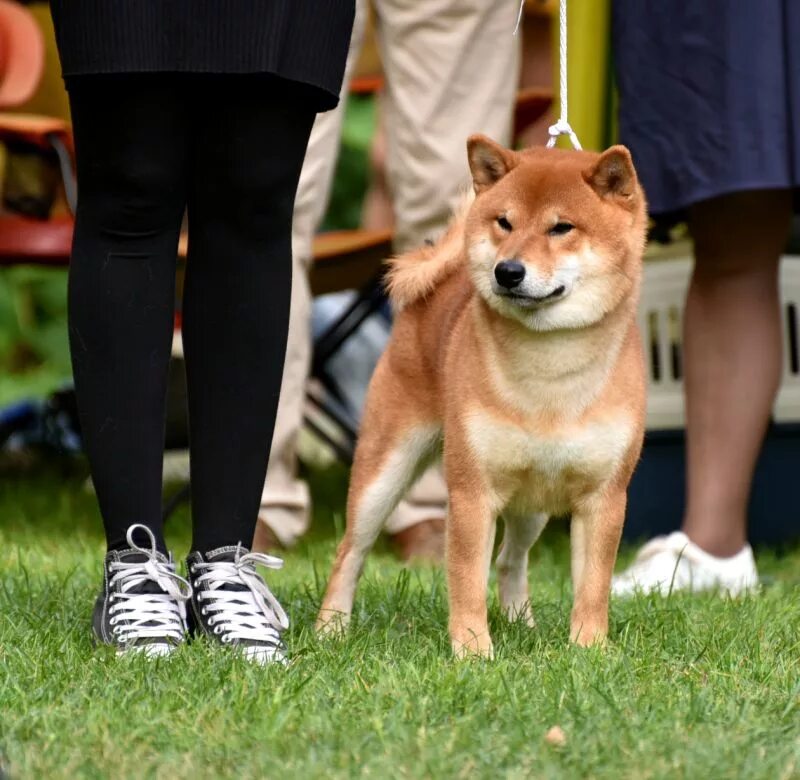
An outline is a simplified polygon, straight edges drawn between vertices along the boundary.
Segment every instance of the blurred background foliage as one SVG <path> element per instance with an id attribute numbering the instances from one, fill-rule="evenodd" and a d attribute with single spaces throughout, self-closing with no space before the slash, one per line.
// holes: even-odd
<path id="1" fill-rule="evenodd" d="M 0 404 L 31 395 L 42 396 L 70 377 L 70 368 L 66 319 L 67 307 L 66 303 L 67 275 L 61 270 L 27 267 L 18 267 L 0 272 Z"/>

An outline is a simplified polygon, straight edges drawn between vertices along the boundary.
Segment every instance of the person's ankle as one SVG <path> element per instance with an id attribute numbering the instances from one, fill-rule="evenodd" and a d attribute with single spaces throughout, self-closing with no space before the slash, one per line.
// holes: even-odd
<path id="1" fill-rule="evenodd" d="M 716 532 L 685 522 L 681 529 L 693 544 L 709 555 L 721 559 L 733 558 L 743 550 L 747 544 L 746 538 L 736 531 L 725 533 Z"/>

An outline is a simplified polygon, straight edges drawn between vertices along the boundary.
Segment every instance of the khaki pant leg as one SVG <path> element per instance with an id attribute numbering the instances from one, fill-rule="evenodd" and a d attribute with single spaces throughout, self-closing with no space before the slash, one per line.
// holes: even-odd
<path id="1" fill-rule="evenodd" d="M 519 71 L 519 37 L 513 36 L 520 0 L 376 0 L 382 57 L 387 79 L 384 114 L 387 137 L 387 170 L 396 216 L 396 250 L 404 251 L 440 234 L 465 189 L 470 186 L 465 141 L 471 133 L 484 133 L 503 143 L 509 143 Z M 392 534 L 426 519 L 445 517 L 446 487 L 439 467 L 426 472 L 386 525 Z"/>
<path id="2" fill-rule="evenodd" d="M 311 353 L 311 295 L 308 278 L 308 272 L 312 258 L 313 239 L 327 207 L 340 140 L 346 97 L 351 74 L 362 45 L 366 15 L 366 0 L 357 0 L 356 15 L 339 106 L 334 110 L 318 115 L 312 130 L 296 196 L 293 221 L 293 262 L 292 297 L 287 347 L 281 391 L 267 474 L 262 498 L 260 515 L 282 544 L 290 546 L 308 529 L 310 522 L 310 498 L 307 484 L 297 477 L 297 440 L 303 423 L 306 383 L 310 369 Z"/>

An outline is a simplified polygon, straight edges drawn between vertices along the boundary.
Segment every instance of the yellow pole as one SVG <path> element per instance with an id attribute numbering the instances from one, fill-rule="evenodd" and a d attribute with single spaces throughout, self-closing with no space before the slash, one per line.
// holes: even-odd
<path id="1" fill-rule="evenodd" d="M 597 149 L 605 147 L 608 107 L 610 0 L 569 0 L 567 8 L 568 20 L 568 42 L 569 121 L 584 149 Z M 558 11 L 553 14 L 553 33 L 555 64 L 555 85 L 557 90 L 558 78 Z M 569 147 L 569 140 L 562 135 L 558 144 Z"/>

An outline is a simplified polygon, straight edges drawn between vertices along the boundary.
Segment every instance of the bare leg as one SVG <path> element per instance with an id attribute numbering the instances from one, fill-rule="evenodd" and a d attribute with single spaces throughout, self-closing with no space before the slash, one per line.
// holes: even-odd
<path id="1" fill-rule="evenodd" d="M 625 513 L 626 493 L 623 488 L 592 498 L 586 505 L 575 510 L 572 517 L 574 602 L 571 620 L 571 640 L 584 646 L 604 641 L 608 630 L 608 609 L 611 579 L 617 555 Z"/>
<path id="2" fill-rule="evenodd" d="M 497 561 L 498 582 L 500 602 L 510 620 L 521 618 L 532 628 L 535 624 L 529 598 L 528 569 L 528 559 L 529 551 L 540 535 L 548 520 L 547 515 L 537 514 L 532 517 L 518 518 L 505 518 L 503 542 Z"/>
<path id="3" fill-rule="evenodd" d="M 710 553 L 724 558 L 736 554 L 746 542 L 746 510 L 753 472 L 779 383 L 781 360 L 781 341 L 778 287 L 778 262 L 787 236 L 791 209 L 791 194 L 787 191 L 760 191 L 734 194 L 699 203 L 691 211 L 691 226 L 695 242 L 696 265 L 686 303 L 684 330 L 685 380 L 687 412 L 687 502 L 683 527 L 690 539 Z"/>

